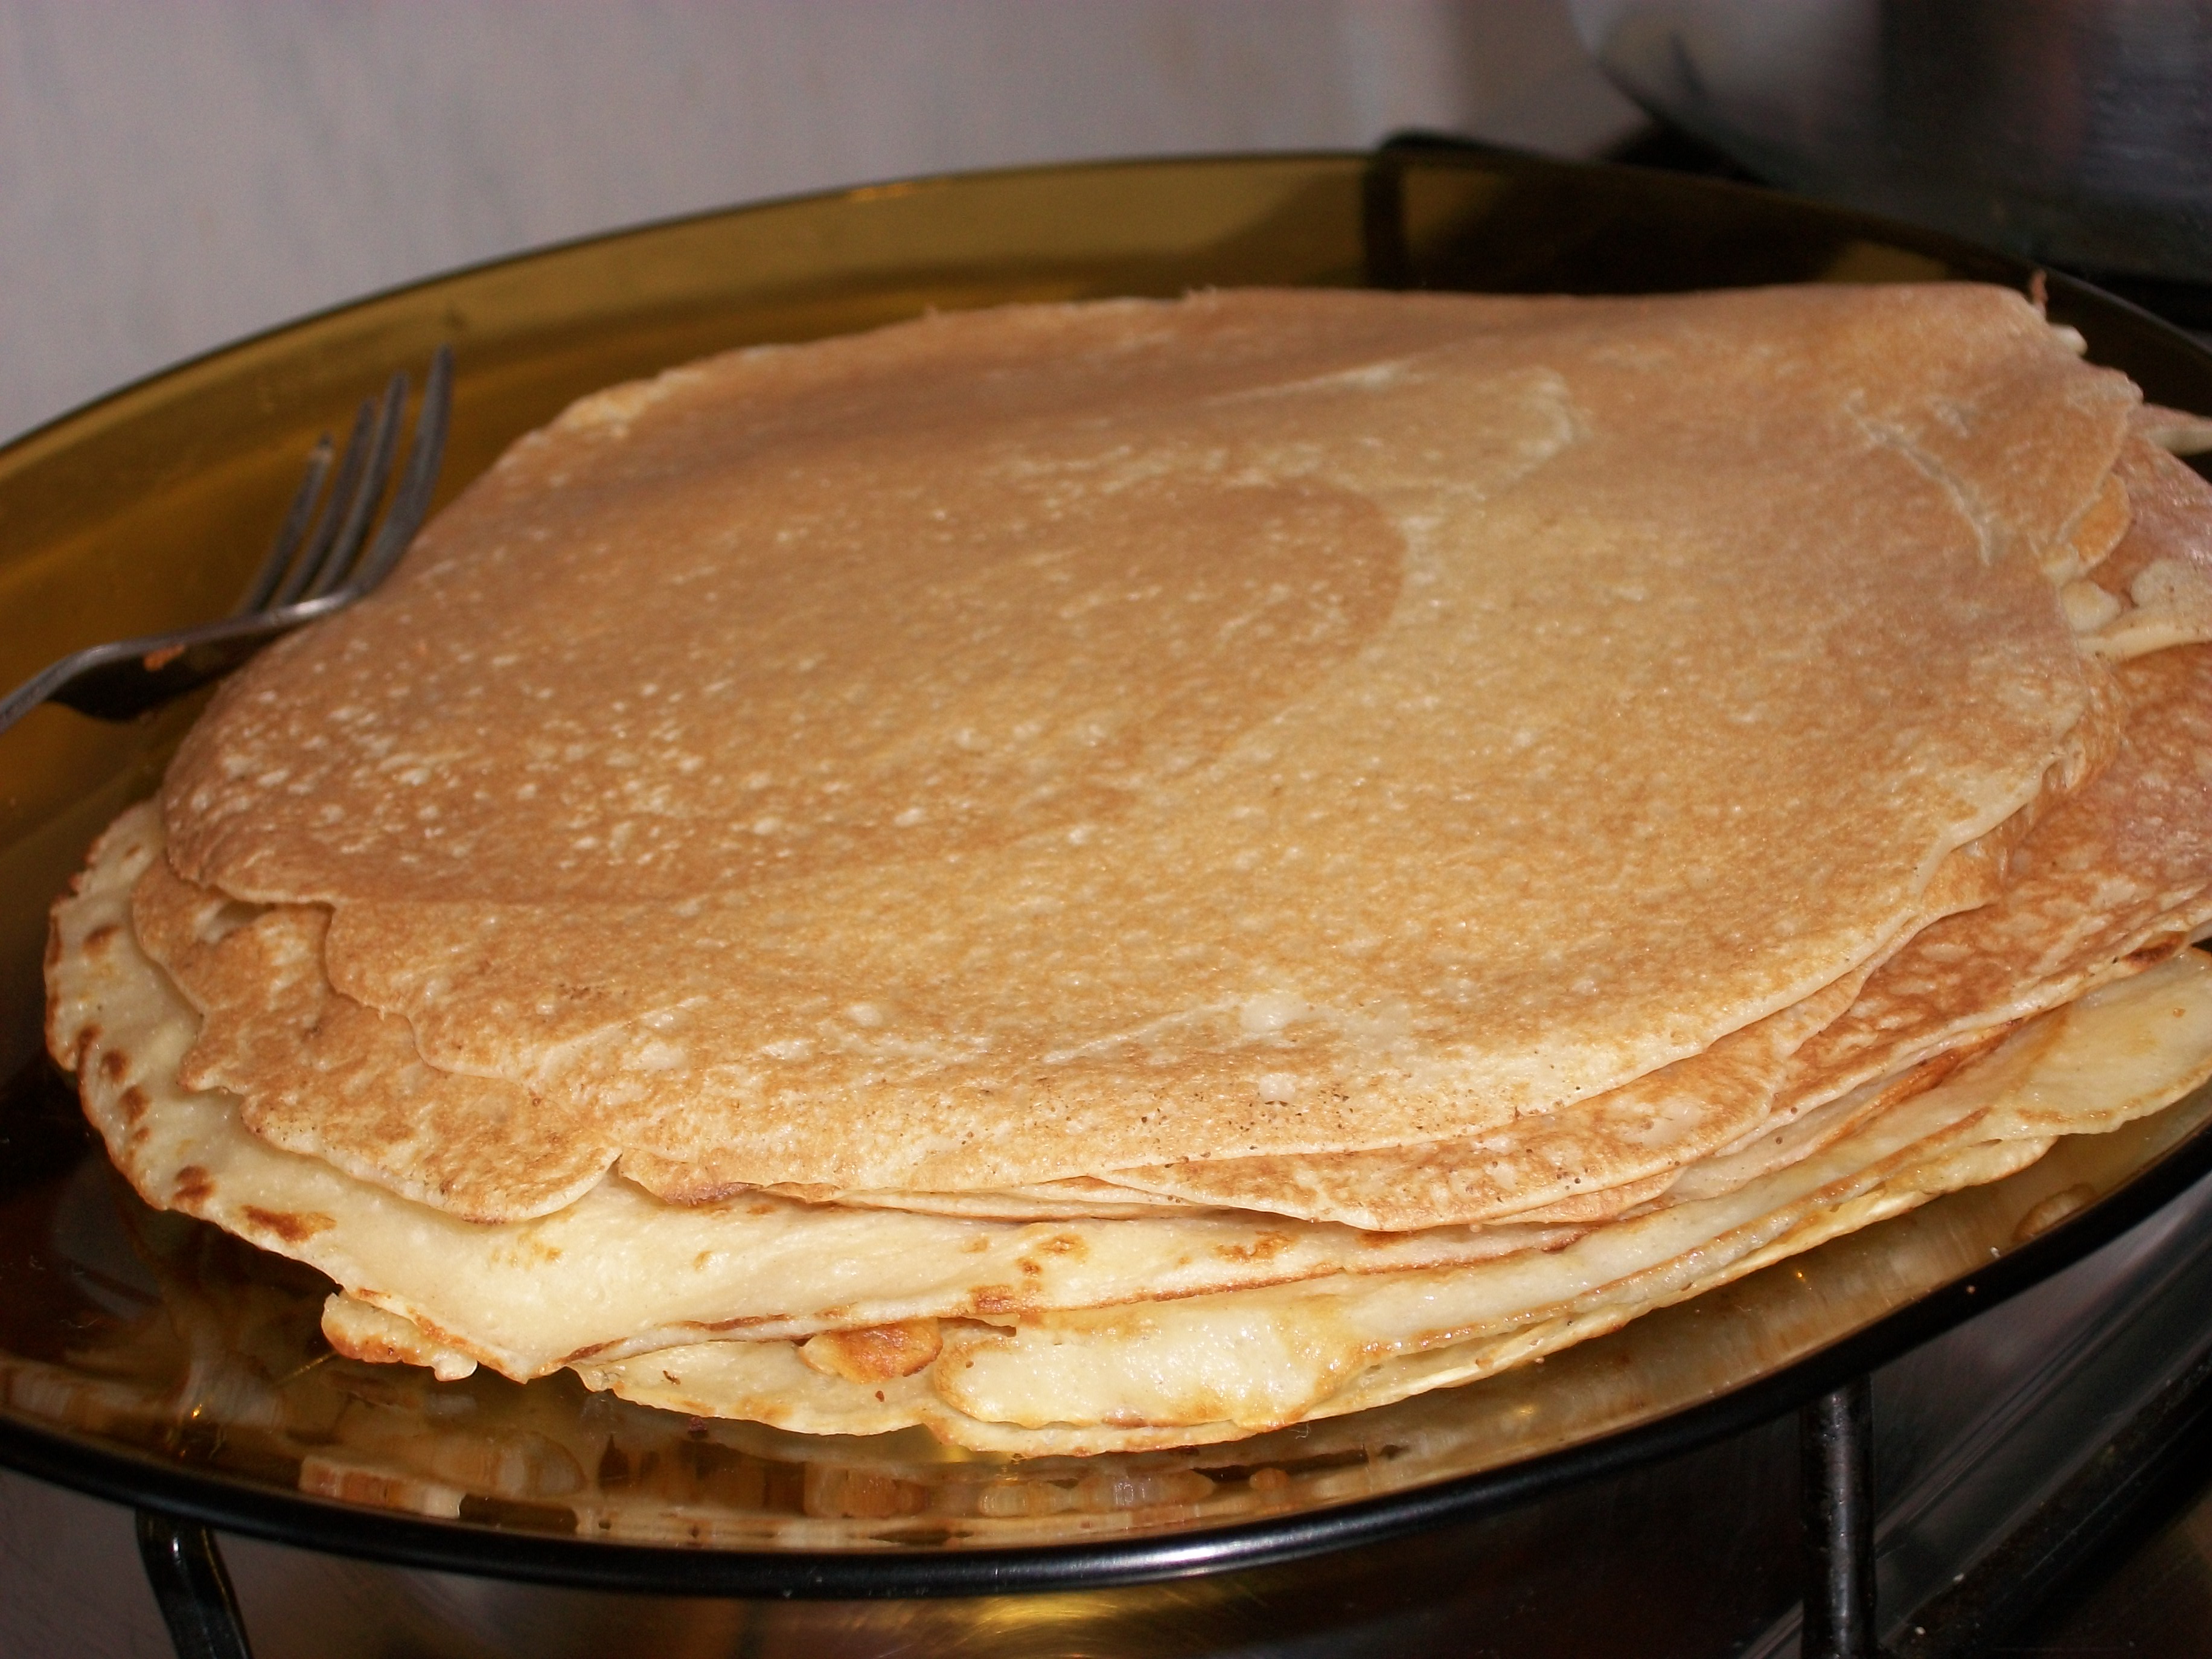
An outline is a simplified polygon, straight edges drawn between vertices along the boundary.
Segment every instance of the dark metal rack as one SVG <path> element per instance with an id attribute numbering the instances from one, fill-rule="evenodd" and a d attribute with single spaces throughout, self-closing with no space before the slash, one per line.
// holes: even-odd
<path id="1" fill-rule="evenodd" d="M 2212 1355 L 2207 1355 L 2130 1420 L 2083 1471 L 1974 1567 L 1911 1614 L 1905 1635 L 1885 1650 L 1876 1603 L 1872 1387 L 1863 1374 L 1799 1408 L 1803 1538 L 1799 1659 L 1950 1659 L 1974 1652 L 2032 1608 L 2037 1593 L 2058 1581 L 2123 1524 L 2181 1443 L 2212 1425 Z M 141 1508 L 136 1519 L 142 1559 L 179 1659 L 251 1659 L 251 1643 L 212 1528 Z"/>
<path id="2" fill-rule="evenodd" d="M 136 1533 L 147 1576 L 179 1659 L 251 1659 L 251 1644 L 215 1533 L 202 1522 L 179 1520 L 142 1508 L 136 1512 Z"/>
<path id="3" fill-rule="evenodd" d="M 1802 1487 L 1803 1566 L 1801 1638 L 1802 1659 L 1873 1659 L 1877 1650 L 1876 1591 L 1874 1562 L 1875 1504 L 1871 1380 L 1863 1376 L 1801 1408 L 1799 1430 Z"/>

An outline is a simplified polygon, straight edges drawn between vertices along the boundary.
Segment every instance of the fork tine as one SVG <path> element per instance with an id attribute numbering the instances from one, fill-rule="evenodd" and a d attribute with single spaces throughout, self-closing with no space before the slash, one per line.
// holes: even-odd
<path id="1" fill-rule="evenodd" d="M 337 475 L 323 503 L 307 541 L 289 573 L 266 601 L 277 607 L 295 601 L 327 558 L 348 502 L 357 491 L 368 447 L 368 435 L 375 416 L 374 404 L 365 399 L 357 410 L 347 440 L 338 459 Z"/>
<path id="2" fill-rule="evenodd" d="M 247 614 L 266 605 L 280 584 L 307 534 L 316 501 L 331 465 L 335 448 L 328 434 L 324 434 L 312 451 L 303 477 L 268 554 L 242 596 L 233 614 Z"/>
<path id="3" fill-rule="evenodd" d="M 452 355 L 449 348 L 441 345 L 434 355 L 408 455 L 384 524 L 349 586 L 356 592 L 366 593 L 380 583 L 411 543 L 427 514 L 440 469 L 451 406 Z"/>
<path id="4" fill-rule="evenodd" d="M 409 390 L 405 375 L 395 374 L 380 398 L 362 404 L 336 464 L 327 434 L 315 444 L 286 516 L 236 615 L 220 621 L 86 647 L 53 662 L 0 699 L 0 732 L 47 700 L 105 720 L 130 720 L 240 667 L 266 643 L 355 601 L 381 580 L 404 554 L 428 512 L 449 422 L 452 382 L 451 353 L 441 346 L 433 358 L 401 477 L 391 494 L 382 528 L 371 543 L 368 529 L 386 492 Z"/>
<path id="5" fill-rule="evenodd" d="M 372 441 L 359 487 L 345 505 L 344 517 L 324 560 L 312 574 L 301 598 L 317 598 L 343 582 L 358 560 L 374 515 L 384 495 L 390 475 L 408 388 L 405 374 L 394 373 L 380 399 Z"/>
<path id="6" fill-rule="evenodd" d="M 304 597 L 314 599 L 344 585 L 359 562 L 385 495 L 397 452 L 398 436 L 410 387 L 405 374 L 395 373 L 388 382 L 380 404 L 379 418 L 362 489 L 354 500 L 325 566 L 317 575 Z"/>

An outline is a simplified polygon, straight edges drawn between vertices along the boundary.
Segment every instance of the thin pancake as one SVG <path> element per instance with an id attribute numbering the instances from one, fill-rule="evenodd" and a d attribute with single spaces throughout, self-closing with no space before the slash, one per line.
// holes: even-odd
<path id="1" fill-rule="evenodd" d="M 702 1413 L 727 1410 L 815 1431 L 870 1431 L 920 1421 L 957 1444 L 1026 1453 L 1118 1450 L 1223 1438 L 1369 1406 L 1491 1371 L 1586 1338 L 1959 1188 L 2000 1178 L 2034 1161 L 2059 1133 L 2104 1132 L 2166 1104 L 2212 1074 L 2212 962 L 2192 951 L 2034 1022 L 1988 1059 L 1890 1111 L 1844 1143 L 1729 1194 L 1601 1230 L 1564 1249 L 1477 1267 L 1194 1298 L 1152 1307 L 1049 1315 L 1007 1329 L 974 1322 L 948 1328 L 941 1356 L 923 1371 L 870 1385 L 793 1377 L 791 1346 L 726 1341 L 579 1365 L 587 1382 L 647 1403 Z"/>
<path id="2" fill-rule="evenodd" d="M 324 963 L 337 992 L 406 1022 L 427 1063 L 528 1091 L 479 1162 L 468 1213 L 529 1214 L 604 1158 L 656 1193 L 686 1199 L 782 1182 L 861 1190 L 995 1189 L 1195 1156 L 1329 1152 L 1474 1134 L 1639 1078 L 1838 981 L 1908 927 L 1941 860 L 2033 799 L 2100 683 L 2053 601 L 2044 561 L 2104 488 L 2134 391 L 2073 358 L 2016 295 L 1954 286 L 1591 301 L 1261 293 L 937 318 L 863 337 L 719 360 L 592 400 L 517 449 L 437 524 L 387 593 L 271 652 L 228 689 L 181 751 L 163 798 L 179 874 L 241 899 L 331 905 Z M 297 1127 L 325 1157 L 430 1199 L 453 1189 L 416 1125 L 363 1098 Z"/>
<path id="3" fill-rule="evenodd" d="M 242 1238 L 319 1267 L 359 1298 L 414 1322 L 437 1346 L 524 1379 L 585 1354 L 614 1355 L 734 1329 L 767 1337 L 1207 1291 L 1314 1275 L 1376 1273 L 1552 1247 L 1576 1236 L 1573 1229 L 1445 1230 L 1396 1240 L 1266 1217 L 1161 1212 L 1142 1219 L 1026 1224 L 811 1205 L 755 1192 L 712 1205 L 672 1206 L 619 1179 L 604 1180 L 562 1211 L 532 1220 L 481 1225 L 398 1196 L 313 1158 L 278 1150 L 244 1128 L 234 1097 L 177 1082 L 199 1023 L 188 1003 L 140 949 L 130 922 L 130 891 L 160 857 L 159 818 L 143 805 L 126 813 L 101 841 L 74 892 L 57 906 L 49 1047 L 80 1074 L 88 1113 L 119 1169 L 149 1202 L 209 1219 Z M 243 924 L 266 927 L 276 911 Z"/>
<path id="4" fill-rule="evenodd" d="M 2132 515 L 2130 528 L 2108 559 L 2062 593 L 2077 623 L 2095 611 L 2103 617 L 2086 636 L 2092 649 L 2109 659 L 2119 660 L 2212 637 L 2212 486 L 2170 454 L 2138 438 L 2124 447 L 2116 475 L 2125 483 Z"/>
<path id="5" fill-rule="evenodd" d="M 85 1075 L 88 1105 L 122 1167 L 152 1196 L 328 1268 L 405 1326 L 337 1304 L 332 1337 L 354 1352 L 424 1360 L 457 1372 L 471 1359 L 519 1360 L 489 1352 L 482 1325 L 463 1335 L 432 1313 L 529 1330 L 537 1342 L 604 1316 L 635 1337 L 564 1356 L 599 1383 L 660 1375 L 696 1385 L 651 1298 L 668 1297 L 671 1263 L 704 1241 L 682 1297 L 696 1298 L 711 1255 L 741 1256 L 738 1298 L 757 1298 L 825 1266 L 845 1285 L 923 1273 L 931 1237 L 1018 1255 L 1036 1290 L 1022 1310 L 969 1293 L 951 1308 L 972 1321 L 1020 1322 L 1012 1335 L 956 1323 L 930 1333 L 921 1364 L 874 1376 L 880 1404 L 908 1401 L 921 1374 L 938 1403 L 910 1418 L 969 1443 L 1029 1445 L 1023 1435 L 973 1425 L 1141 1420 L 1167 1432 L 1099 1443 L 1165 1443 L 1322 1411 L 1376 1360 L 1549 1322 L 1564 1341 L 1969 1179 L 1987 1179 L 2039 1152 L 2051 1134 L 2107 1127 L 2167 1100 L 2212 1068 L 2212 963 L 2191 951 L 2037 1021 L 1989 1059 L 1883 1114 L 1849 1138 L 1727 1193 L 1593 1231 L 1487 1241 L 1408 1239 L 1413 1255 L 1365 1239 L 1311 1279 L 1310 1254 L 1330 1231 L 1285 1224 L 1271 1234 L 1170 1220 L 1037 1228 L 813 1210 L 759 1198 L 717 1209 L 666 1206 L 607 1182 L 558 1221 L 474 1228 L 263 1144 L 238 1128 L 229 1102 L 177 1091 L 168 1074 L 190 1040 L 190 1012 L 135 949 L 125 897 L 159 848 L 154 819 L 142 809 L 117 826 L 76 895 L 60 906 L 54 1042 Z M 1144 1291 L 1187 1293 L 1130 1320 L 1109 1310 L 1051 1312 L 1054 1295 L 1097 1293 L 1123 1263 Z M 803 1318 L 743 1322 L 761 1340 L 914 1315 L 876 1297 Z M 1232 1294 L 1209 1293 L 1186 1271 L 1209 1237 L 1262 1269 Z M 821 1425 L 842 1373 L 792 1390 L 773 1411 L 747 1398 L 724 1405 Z M 365 1258 L 416 1279 L 412 1296 L 362 1282 Z M 1443 1271 L 1410 1265 L 1441 1244 L 1455 1265 Z M 1224 1350 L 1224 1318 L 1245 1334 Z M 1218 1361 L 1237 1353 L 1233 1390 Z"/>
<path id="6" fill-rule="evenodd" d="M 925 1213 L 1014 1220 L 1140 1218 L 1169 1211 L 1201 1207 L 1170 1196 L 1138 1192 L 1095 1177 L 1074 1177 L 1031 1187 L 950 1193 L 841 1190 L 829 1188 L 771 1188 L 763 1189 L 821 1203 L 833 1203 L 864 1208 L 900 1209 Z"/>
<path id="7" fill-rule="evenodd" d="M 184 1090 L 229 1090 L 240 1098 L 245 1126 L 276 1146 L 328 1158 L 336 1167 L 470 1220 L 552 1213 L 601 1181 L 611 1152 L 589 1118 L 562 1120 L 562 1105 L 505 1080 L 454 1073 L 425 1064 L 404 1022 L 333 992 L 321 969 L 328 912 L 319 905 L 246 906 L 179 878 L 156 857 L 132 887 L 131 914 L 135 940 L 186 995 L 201 1018 L 198 1037 L 181 1061 L 177 1082 Z M 519 1121 L 550 1136 L 526 1183 L 499 1163 Z M 373 1160 L 354 1155 L 360 1138 L 329 1137 L 325 1124 L 350 1117 L 384 1152 Z"/>
<path id="8" fill-rule="evenodd" d="M 1844 1016 L 1789 1047 L 1773 1066 L 1754 1074 L 1733 1116 L 1690 1117 L 1693 1133 L 1674 1139 L 1702 1157 L 1879 1078 L 1899 1073 L 2068 1000 L 2111 975 L 2130 971 L 2131 953 L 2171 945 L 2212 917 L 2212 647 L 2191 646 L 2122 664 L 2116 672 L 2130 709 L 2118 754 L 2098 775 L 2051 809 L 2012 853 L 2008 884 L 1997 901 L 1945 918 L 1917 933 L 1873 974 Z M 1369 1228 L 1413 1228 L 1513 1214 L 1533 1205 L 1515 1202 L 1494 1168 L 1501 1146 L 1476 1141 L 1311 1158 L 1219 1160 L 1112 1174 L 1110 1179 L 1205 1203 L 1339 1221 Z M 1573 1174 L 1607 1187 L 1686 1164 L 1629 1109 L 1613 1124 L 1586 1112 L 1524 1121 L 1508 1132 L 1526 1146 L 1555 1134 L 1575 1152 L 1542 1190 L 1547 1203 L 1566 1195 Z M 1725 1123 L 1725 1134 L 1698 1133 Z"/>

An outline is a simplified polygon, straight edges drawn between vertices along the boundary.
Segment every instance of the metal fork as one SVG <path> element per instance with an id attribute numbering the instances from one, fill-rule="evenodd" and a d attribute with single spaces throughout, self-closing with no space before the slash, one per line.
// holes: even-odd
<path id="1" fill-rule="evenodd" d="M 404 374 L 394 374 L 380 398 L 362 402 L 326 495 L 323 488 L 332 470 L 333 447 L 327 434 L 319 441 L 272 546 L 234 613 L 223 620 L 163 634 L 90 647 L 59 659 L 0 700 L 0 731 L 4 731 L 31 708 L 50 701 L 109 721 L 131 719 L 229 673 L 275 638 L 348 606 L 376 587 L 410 544 L 427 513 L 441 460 L 451 400 L 451 355 L 441 346 L 433 357 L 409 450 L 381 526 L 372 541 L 368 532 L 390 476 L 409 384 Z"/>

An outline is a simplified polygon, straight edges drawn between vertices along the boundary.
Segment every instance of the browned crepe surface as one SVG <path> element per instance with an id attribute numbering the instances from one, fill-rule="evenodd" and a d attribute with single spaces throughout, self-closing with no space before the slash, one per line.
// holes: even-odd
<path id="1" fill-rule="evenodd" d="M 104 836 L 73 895 L 57 906 L 52 1048 L 81 1073 L 88 1111 L 140 1190 L 328 1269 L 353 1293 L 414 1326 L 383 1355 L 463 1369 L 474 1358 L 526 1376 L 570 1360 L 594 1376 L 602 1360 L 641 1357 L 614 1385 L 628 1390 L 670 1366 L 694 1388 L 702 1337 L 788 1366 L 761 1392 L 679 1409 L 732 1410 L 823 1431 L 896 1425 L 830 1413 L 789 1339 L 921 1321 L 950 1300 L 1002 1334 L 955 1321 L 898 1345 L 932 1372 L 924 1387 L 969 1419 L 935 1426 L 969 1444 L 998 1443 L 975 1425 L 1149 1424 L 1181 1435 L 1220 1416 L 1247 1429 L 1472 1375 L 1449 1365 L 1347 1398 L 1340 1385 L 1380 1355 L 1522 1325 L 1562 1297 L 1614 1304 L 1613 1322 L 1803 1244 L 1856 1227 L 1935 1192 L 2017 1170 L 2059 1133 L 2100 1130 L 2176 1097 L 2212 1069 L 2212 969 L 2195 952 L 2030 1024 L 1982 1064 L 1893 1110 L 1844 1143 L 1742 1191 L 1576 1235 L 1532 1239 L 1527 1228 L 1446 1229 L 1391 1237 L 1235 1216 L 1034 1227 L 877 1215 L 749 1197 L 718 1206 L 669 1206 L 611 1181 L 547 1220 L 479 1227 L 405 1200 L 246 1133 L 228 1096 L 181 1090 L 176 1066 L 198 1022 L 136 946 L 128 895 L 161 844 L 150 808 L 140 805 Z M 1030 1306 L 1003 1300 L 1008 1255 L 1021 1256 Z M 338 1321 L 332 1341 L 361 1347 L 359 1322 Z M 1243 1282 L 1239 1290 L 1207 1291 L 1206 1278 Z"/>
<path id="2" fill-rule="evenodd" d="M 1963 287 L 1577 301 L 1257 294 L 943 318 L 823 346 L 727 357 L 592 399 L 513 453 L 434 526 L 388 595 L 271 653 L 228 690 L 180 755 L 163 799 L 178 871 L 228 895 L 333 907 L 322 954 L 337 991 L 404 1024 L 432 1067 L 501 1084 L 465 1105 L 473 1182 L 377 1102 L 289 1119 L 303 1149 L 471 1215 L 529 1213 L 610 1159 L 656 1192 L 695 1198 L 748 1182 L 899 1188 L 1003 1187 L 1197 1156 L 1332 1152 L 1478 1133 L 1650 1072 L 1837 982 L 1908 927 L 1941 859 L 2029 801 L 2098 690 L 2042 568 L 2112 471 L 2133 390 L 2075 361 L 2015 297 Z M 229 1086 L 275 1099 L 296 1060 L 235 1051 Z"/>
<path id="3" fill-rule="evenodd" d="M 2009 870 L 1882 963 L 1844 1017 L 1783 1048 L 1770 1036 L 1763 1068 L 1723 1065 L 1759 1027 L 1620 1091 L 1564 1113 L 1522 1120 L 1484 1140 L 1309 1158 L 1237 1160 L 1120 1173 L 1115 1178 L 1203 1202 L 1244 1205 L 1374 1226 L 1422 1226 L 1503 1216 L 1568 1219 L 1617 1212 L 1652 1197 L 1657 1174 L 1875 1079 L 1981 1042 L 1984 1033 L 2066 1000 L 2118 969 L 2130 952 L 2170 948 L 2206 917 L 2212 864 L 2212 697 L 2199 649 L 2167 651 L 2121 665 L 2118 689 L 2124 712 L 2120 763 L 2002 851 Z M 2096 580 L 2123 598 L 2152 565 L 2212 574 L 2212 487 L 2170 456 L 2131 439 L 2113 476 L 2124 486 L 2124 511 L 2101 516 L 2127 532 L 2094 560 Z M 1532 1173 L 1528 1149 L 1554 1147 L 1538 1209 L 1515 1190 Z M 1688 1120 L 1663 1108 L 1684 1092 L 1711 1100 L 1714 1109 Z M 1825 1129 L 1831 1139 L 1856 1119 L 1838 1115 Z M 1942 1074 L 1939 1067 L 1918 1073 L 1920 1087 Z M 1817 1143 L 1802 1139 L 1790 1150 L 1802 1157 Z M 1865 1111 L 1889 1097 L 1868 1093 Z M 2131 626 L 2132 608 L 2114 626 Z"/>
<path id="4" fill-rule="evenodd" d="M 1945 918 L 1917 933 L 1873 973 L 1844 1015 L 1790 1047 L 1784 1059 L 1741 1082 L 1735 1114 L 1715 1114 L 1726 1133 L 1677 1127 L 1650 1109 L 1666 1101 L 1664 1073 L 1574 1110 L 1519 1121 L 1492 1139 L 1318 1158 L 1231 1159 L 1115 1173 L 1114 1178 L 1198 1201 L 1393 1229 L 1506 1217 L 1567 1219 L 1574 1212 L 1537 1210 L 1517 1185 L 1541 1170 L 1541 1200 L 1634 1181 L 1653 1168 L 1680 1168 L 1675 1145 L 1713 1151 L 1850 1090 L 1957 1048 L 1972 1048 L 2019 1019 L 2069 1000 L 2090 986 L 2150 963 L 2212 918 L 2212 647 L 2167 650 L 2122 665 L 2118 672 L 2130 712 L 2112 762 L 2041 819 L 2013 853 L 2007 886 L 1995 901 Z M 1831 1139 L 1858 1120 L 1846 1117 L 1826 1127 Z M 1870 1112 L 1894 1098 L 1875 1092 L 1863 1103 Z M 1536 1147 L 1557 1147 L 1553 1158 L 1527 1162 Z M 1797 1157 L 1824 1143 L 1817 1139 L 1792 1146 Z M 1940 1079 L 1940 1070 L 1914 1079 L 1921 1087 Z M 1698 1060 L 1681 1069 L 1700 1077 Z"/>
<path id="5" fill-rule="evenodd" d="M 247 1127 L 277 1146 L 323 1157 L 349 1172 L 473 1220 L 498 1220 L 503 1212 L 544 1213 L 567 1203 L 602 1178 L 614 1149 L 590 1120 L 559 1120 L 560 1106 L 506 1080 L 448 1073 L 423 1062 L 404 1021 L 334 992 L 324 974 L 322 949 L 329 913 L 319 905 L 248 907 L 179 878 L 157 857 L 132 890 L 132 924 L 143 950 L 170 975 L 203 1018 L 199 1036 L 178 1070 L 185 1089 L 224 1089 L 238 1096 Z M 514 1162 L 518 1146 L 533 1158 L 526 1168 Z M 376 1149 L 371 1158 L 351 1155 L 362 1144 Z"/>

